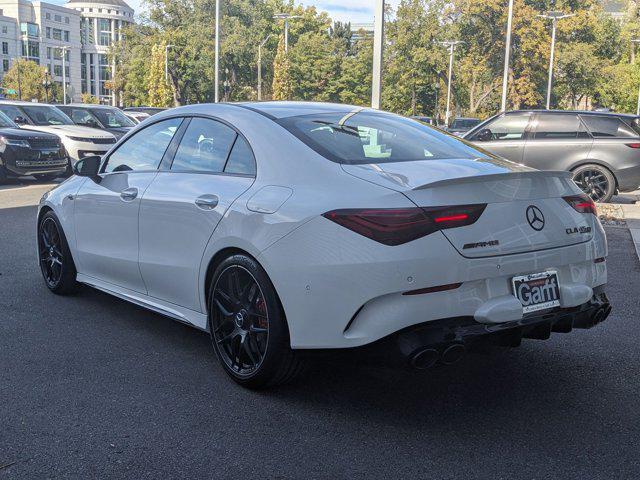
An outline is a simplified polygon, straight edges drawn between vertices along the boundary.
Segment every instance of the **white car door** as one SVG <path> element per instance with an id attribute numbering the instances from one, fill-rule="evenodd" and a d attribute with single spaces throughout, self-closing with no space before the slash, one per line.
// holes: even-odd
<path id="1" fill-rule="evenodd" d="M 213 119 L 201 117 L 194 117 L 187 120 L 189 124 L 181 129 L 182 136 L 172 158 L 153 180 L 142 198 L 140 214 L 140 269 L 149 295 L 200 312 L 199 277 L 201 260 L 205 249 L 214 230 L 233 201 L 250 187 L 255 177 L 255 161 L 252 151 L 245 139 L 229 126 Z"/>
<path id="2" fill-rule="evenodd" d="M 183 118 L 172 118 L 152 124 L 134 134 L 109 155 L 98 178 L 86 180 L 75 198 L 75 216 L 77 249 L 76 260 L 78 272 L 106 282 L 142 293 L 147 293 L 138 265 L 139 219 L 140 200 L 146 189 L 157 174 L 157 170 Z"/>

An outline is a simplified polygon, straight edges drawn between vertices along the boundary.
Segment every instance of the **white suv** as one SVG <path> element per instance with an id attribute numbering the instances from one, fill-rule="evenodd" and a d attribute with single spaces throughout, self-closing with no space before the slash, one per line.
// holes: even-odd
<path id="1" fill-rule="evenodd" d="M 101 155 L 105 154 L 116 141 L 115 136 L 108 132 L 94 128 L 75 125 L 71 119 L 59 109 L 53 105 L 28 102 L 0 101 L 0 110 L 15 122 L 23 128 L 55 134 L 60 138 L 68 154 L 72 166 L 80 159 L 86 156 Z"/>

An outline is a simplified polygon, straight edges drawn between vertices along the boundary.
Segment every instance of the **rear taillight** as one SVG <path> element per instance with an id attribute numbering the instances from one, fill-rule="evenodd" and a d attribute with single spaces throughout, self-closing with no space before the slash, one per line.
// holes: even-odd
<path id="1" fill-rule="evenodd" d="M 634 142 L 635 143 L 630 143 L 624 144 L 627 146 L 634 149 L 640 149 L 640 143 Z"/>
<path id="2" fill-rule="evenodd" d="M 589 197 L 581 195 L 577 195 L 573 196 L 562 197 L 575 210 L 581 213 L 589 213 L 597 215 L 596 205 Z"/>
<path id="3" fill-rule="evenodd" d="M 383 244 L 391 246 L 403 244 L 427 235 L 439 230 L 458 227 L 472 224 L 479 218 L 486 206 L 485 204 L 441 207 L 418 207 L 394 209 L 341 209 L 328 212 L 322 215 L 328 219 L 359 234 Z"/>

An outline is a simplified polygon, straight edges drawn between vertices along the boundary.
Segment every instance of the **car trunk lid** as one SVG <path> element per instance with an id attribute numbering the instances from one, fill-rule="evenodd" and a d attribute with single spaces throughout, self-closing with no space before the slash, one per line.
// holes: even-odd
<path id="1" fill-rule="evenodd" d="M 582 243 L 591 239 L 596 215 L 581 213 L 575 210 L 563 197 L 581 194 L 568 172 L 538 171 L 500 160 L 478 160 L 441 160 L 363 165 L 343 165 L 344 170 L 357 177 L 401 192 L 420 207 L 437 207 L 463 205 L 487 204 L 485 209 L 477 221 L 469 225 L 448 229 L 441 231 L 461 255 L 472 258 L 512 254 L 554 248 Z"/>

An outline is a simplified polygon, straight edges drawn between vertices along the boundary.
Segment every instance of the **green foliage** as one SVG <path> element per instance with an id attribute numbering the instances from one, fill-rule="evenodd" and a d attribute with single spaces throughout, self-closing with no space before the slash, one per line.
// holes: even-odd
<path id="1" fill-rule="evenodd" d="M 83 93 L 81 96 L 81 102 L 84 104 L 98 104 L 99 102 L 98 98 L 88 93 Z"/>
<path id="2" fill-rule="evenodd" d="M 5 74 L 2 81 L 2 86 L 6 89 L 11 89 L 21 93 L 22 100 L 29 100 L 45 101 L 47 95 L 44 86 L 46 69 L 33 61 L 21 59 L 17 59 Z M 18 99 L 18 92 L 14 95 L 7 95 L 7 98 Z"/>
<path id="3" fill-rule="evenodd" d="M 220 46 L 220 91 L 224 100 L 241 101 L 257 98 L 257 46 L 271 35 L 262 50 L 263 98 L 344 102 L 369 106 L 371 98 L 372 38 L 363 32 L 353 32 L 350 24 L 332 23 L 326 14 L 297 3 L 301 0 L 226 0 L 221 3 Z M 456 48 L 452 86 L 452 108 L 455 115 L 490 116 L 500 108 L 508 0 L 401 0 L 395 13 L 388 10 L 386 18 L 382 108 L 405 114 L 444 115 L 448 75 L 448 51 L 438 41 L 459 40 L 464 42 Z M 631 40 L 640 37 L 640 21 L 636 1 L 629 1 L 628 15 L 620 23 L 604 13 L 599 0 L 519 0 L 515 0 L 507 108 L 544 107 L 550 51 L 551 22 L 537 16 L 551 8 L 576 15 L 558 22 L 553 106 L 576 107 L 600 105 L 633 112 L 639 79 L 635 48 Z M 215 0 L 147 0 L 148 14 L 141 24 L 125 29 L 122 42 L 110 52 L 117 66 L 115 78 L 109 83 L 127 105 L 175 105 L 214 101 L 214 58 Z M 289 53 L 284 54 L 284 21 L 272 18 L 279 11 L 302 17 L 289 21 Z M 164 45 L 173 45 L 168 52 L 168 82 L 164 80 Z"/>

